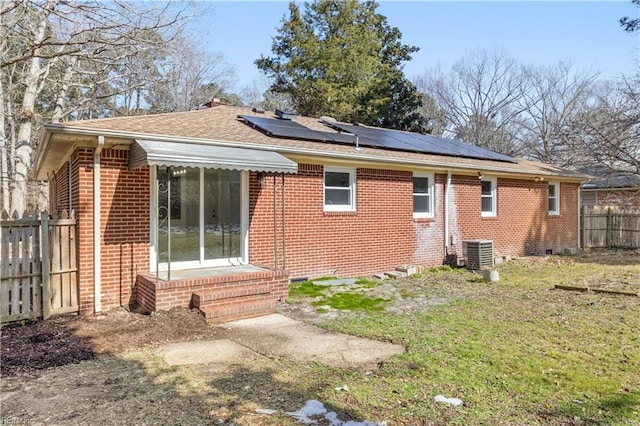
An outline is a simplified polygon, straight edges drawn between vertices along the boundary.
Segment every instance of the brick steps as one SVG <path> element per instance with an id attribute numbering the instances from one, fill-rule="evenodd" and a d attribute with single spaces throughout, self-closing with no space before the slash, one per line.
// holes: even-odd
<path id="1" fill-rule="evenodd" d="M 192 295 L 191 306 L 200 310 L 210 324 L 219 324 L 227 321 L 266 315 L 276 312 L 277 304 L 277 297 L 271 293 L 269 286 L 245 286 L 247 285 L 211 289 L 199 291 Z"/>

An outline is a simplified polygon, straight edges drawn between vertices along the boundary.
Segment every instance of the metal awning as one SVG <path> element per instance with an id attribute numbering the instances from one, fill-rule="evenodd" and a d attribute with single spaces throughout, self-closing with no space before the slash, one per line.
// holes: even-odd
<path id="1" fill-rule="evenodd" d="M 278 173 L 298 173 L 298 164 L 275 152 L 255 149 L 229 147 L 181 142 L 171 142 L 148 140 L 135 140 L 130 149 L 130 155 L 129 168 L 134 169 L 150 165 L 161 166 L 196 167 Z"/>

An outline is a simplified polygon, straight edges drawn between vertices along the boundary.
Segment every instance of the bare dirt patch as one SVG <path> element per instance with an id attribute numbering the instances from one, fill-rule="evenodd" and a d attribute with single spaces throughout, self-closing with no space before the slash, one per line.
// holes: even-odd
<path id="1" fill-rule="evenodd" d="M 218 338 L 220 330 L 209 326 L 198 311 L 185 309 L 178 309 L 146 315 L 135 313 L 120 308 L 95 316 L 81 316 L 73 315 L 55 316 L 46 321 L 7 324 L 2 327 L 0 351 L 2 376 L 36 376 L 45 370 L 86 360 L 95 359 L 102 355 L 110 355 L 157 346 L 164 343 L 180 341 Z"/>

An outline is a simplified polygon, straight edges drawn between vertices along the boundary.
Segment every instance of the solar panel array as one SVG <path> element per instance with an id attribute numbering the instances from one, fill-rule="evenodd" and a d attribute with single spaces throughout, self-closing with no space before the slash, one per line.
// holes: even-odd
<path id="1" fill-rule="evenodd" d="M 247 115 L 240 115 L 239 117 L 252 126 L 258 128 L 270 136 L 277 137 L 293 138 L 307 140 L 329 142 L 338 143 L 353 144 L 355 140 L 355 135 L 347 135 L 339 133 L 318 131 L 310 129 L 292 120 L 284 119 L 277 119 Z"/>
<path id="2" fill-rule="evenodd" d="M 433 154 L 512 162 L 517 162 L 512 157 L 473 145 L 459 140 L 442 138 L 424 134 L 347 124 L 337 122 L 328 124 L 338 130 L 358 135 L 360 145 L 374 147 Z"/>
<path id="3" fill-rule="evenodd" d="M 342 133 L 316 131 L 306 127 L 292 120 L 270 118 L 247 115 L 239 115 L 245 122 L 273 137 L 293 138 L 298 139 L 355 145 L 356 141 L 361 146 L 421 153 L 509 162 L 516 163 L 515 159 L 509 156 L 485 149 L 459 140 L 442 138 L 429 135 L 372 127 L 335 122 L 323 122 L 328 126 Z"/>

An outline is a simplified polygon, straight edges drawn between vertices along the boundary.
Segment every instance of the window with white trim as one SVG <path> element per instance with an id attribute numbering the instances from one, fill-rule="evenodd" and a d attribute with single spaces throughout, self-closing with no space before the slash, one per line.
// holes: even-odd
<path id="1" fill-rule="evenodd" d="M 484 217 L 491 217 L 497 215 L 497 178 L 485 178 L 487 177 L 481 179 L 481 215 Z"/>
<path id="2" fill-rule="evenodd" d="M 560 187 L 558 182 L 549 182 L 548 187 L 548 215 L 560 215 L 560 201 L 559 197 L 560 193 Z"/>
<path id="3" fill-rule="evenodd" d="M 324 211 L 356 211 L 356 196 L 355 192 L 356 188 L 356 174 L 355 169 L 346 168 L 324 167 Z"/>
<path id="4" fill-rule="evenodd" d="M 426 173 L 413 173 L 413 218 L 434 218 L 434 175 Z"/>

